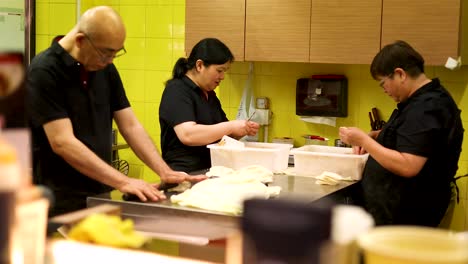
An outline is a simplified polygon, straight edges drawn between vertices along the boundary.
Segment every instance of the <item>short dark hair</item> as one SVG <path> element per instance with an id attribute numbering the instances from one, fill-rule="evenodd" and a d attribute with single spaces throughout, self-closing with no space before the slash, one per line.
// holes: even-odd
<path id="1" fill-rule="evenodd" d="M 193 48 L 188 58 L 179 58 L 176 63 L 173 70 L 173 79 L 181 78 L 185 75 L 187 71 L 195 67 L 196 61 L 199 59 L 203 61 L 204 66 L 209 66 L 213 64 L 218 65 L 234 61 L 234 57 L 232 53 L 228 47 L 222 42 L 218 39 L 214 38 L 205 38 L 198 42 Z"/>
<path id="2" fill-rule="evenodd" d="M 395 42 L 387 45 L 382 48 L 374 58 L 371 65 L 370 70 L 372 76 L 375 80 L 379 76 L 391 76 L 396 68 L 401 68 L 407 72 L 410 77 L 416 77 L 423 73 L 424 73 L 424 60 L 422 56 L 413 48 L 406 42 L 401 40 Z"/>

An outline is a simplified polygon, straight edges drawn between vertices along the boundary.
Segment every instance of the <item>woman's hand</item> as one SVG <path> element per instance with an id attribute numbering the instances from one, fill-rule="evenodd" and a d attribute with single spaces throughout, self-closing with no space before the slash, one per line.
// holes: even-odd
<path id="1" fill-rule="evenodd" d="M 365 154 L 368 152 L 361 146 L 353 146 L 353 153 L 356 154 L 363 155 L 361 154 Z M 377 139 L 378 135 L 379 135 L 381 130 L 377 130 L 375 131 L 370 131 L 368 134 L 368 136 L 375 140 Z"/>
<path id="2" fill-rule="evenodd" d="M 363 148 L 362 147 L 362 143 L 363 143 L 365 139 L 369 137 L 370 136 L 360 129 L 355 127 L 340 127 L 339 132 L 340 139 L 345 143 L 353 146 L 353 153 L 356 154 L 365 154 L 367 151 Z"/>
<path id="3" fill-rule="evenodd" d="M 232 120 L 234 121 L 230 121 L 230 123 L 232 127 L 232 131 L 233 131 L 231 135 L 238 138 L 248 135 L 253 136 L 257 134 L 260 126 L 258 123 L 252 121 L 240 120 Z"/>

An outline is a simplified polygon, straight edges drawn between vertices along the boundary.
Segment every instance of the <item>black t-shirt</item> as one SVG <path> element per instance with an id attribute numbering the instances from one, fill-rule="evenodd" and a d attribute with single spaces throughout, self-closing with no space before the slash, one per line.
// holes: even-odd
<path id="1" fill-rule="evenodd" d="M 435 79 L 418 90 L 404 102 L 400 103 L 379 135 L 377 141 L 385 147 L 404 153 L 409 153 L 420 156 L 427 157 L 427 161 L 417 176 L 410 178 L 398 176 L 385 169 L 370 156 L 364 169 L 362 183 L 365 205 L 376 221 L 376 225 L 399 224 L 437 226 L 441 220 L 448 206 L 451 195 L 451 189 L 450 182 L 456 172 L 463 134 L 463 129 L 458 108 L 450 95 L 440 84 L 439 79 Z M 454 135 L 449 139 L 449 132 L 453 126 Z"/>
<path id="2" fill-rule="evenodd" d="M 114 111 L 120 110 L 130 106 L 119 75 L 115 67 L 112 63 L 102 70 L 91 72 L 86 72 L 81 64 L 73 58 L 57 43 L 53 43 L 51 47 L 34 58 L 28 70 L 26 87 L 28 95 L 27 102 L 33 139 L 34 177 L 35 183 L 46 185 L 52 189 L 57 197 L 57 208 L 61 207 L 62 200 L 72 201 L 73 205 L 68 205 L 71 210 L 85 206 L 85 197 L 107 191 L 111 188 L 82 174 L 69 165 L 66 161 L 53 152 L 43 129 L 43 125 L 51 121 L 68 117 L 72 123 L 74 135 L 105 162 L 111 163 L 112 131 L 112 120 Z"/>
<path id="3" fill-rule="evenodd" d="M 162 96 L 159 111 L 159 119 L 161 131 L 161 139 L 162 157 L 172 169 L 189 172 L 205 169 L 211 167 L 210 152 L 206 146 L 186 146 L 179 140 L 174 130 L 174 126 L 189 121 L 193 121 L 198 124 L 209 125 L 220 123 L 228 120 L 214 91 L 208 92 L 208 98 L 205 97 L 201 89 L 188 77 L 185 76 L 180 79 L 174 79 L 168 82 Z"/>

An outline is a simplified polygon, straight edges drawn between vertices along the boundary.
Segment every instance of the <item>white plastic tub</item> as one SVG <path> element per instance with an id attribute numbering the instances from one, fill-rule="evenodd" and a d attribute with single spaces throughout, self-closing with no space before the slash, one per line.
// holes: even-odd
<path id="1" fill-rule="evenodd" d="M 292 144 L 268 143 L 246 142 L 244 147 L 220 146 L 213 144 L 207 146 L 210 150 L 212 166 L 225 166 L 236 170 L 246 166 L 255 165 L 260 165 L 274 172 L 281 172 L 288 168 L 289 151 L 292 148 Z"/>
<path id="2" fill-rule="evenodd" d="M 350 177 L 354 180 L 361 180 L 363 170 L 369 154 L 361 155 L 357 155 L 353 153 L 351 148 L 314 145 L 307 145 L 290 151 L 294 156 L 294 173 L 300 176 L 317 176 L 321 174 L 325 171 L 333 172 L 345 177 Z"/>

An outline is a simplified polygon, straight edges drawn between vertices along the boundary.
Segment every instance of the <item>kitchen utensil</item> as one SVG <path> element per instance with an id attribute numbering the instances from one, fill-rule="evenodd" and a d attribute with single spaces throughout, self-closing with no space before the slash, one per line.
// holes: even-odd
<path id="1" fill-rule="evenodd" d="M 369 116 L 371 128 L 373 130 L 375 130 L 375 122 L 374 120 L 371 112 L 369 112 Z"/>
<path id="2" fill-rule="evenodd" d="M 375 122 L 381 121 L 380 120 L 380 116 L 379 116 L 377 108 L 375 108 L 375 107 L 371 109 L 372 113 L 374 117 Z"/>
<path id="3" fill-rule="evenodd" d="M 304 135 L 303 137 L 307 139 L 312 139 L 324 141 L 327 139 L 325 138 L 320 136 L 314 135 Z"/>
<path id="4" fill-rule="evenodd" d="M 328 145 L 328 138 L 323 137 L 316 135 L 305 135 L 303 136 L 305 139 L 305 145 Z"/>
<path id="5" fill-rule="evenodd" d="M 250 121 L 255 114 L 256 114 L 256 110 L 254 110 L 254 111 L 249 117 L 247 120 L 248 121 Z"/>
<path id="6" fill-rule="evenodd" d="M 371 109 L 371 112 L 369 112 L 369 117 L 372 131 L 373 130 L 380 130 L 384 126 L 386 122 L 383 120 L 381 120 L 378 111 L 375 107 Z"/>

